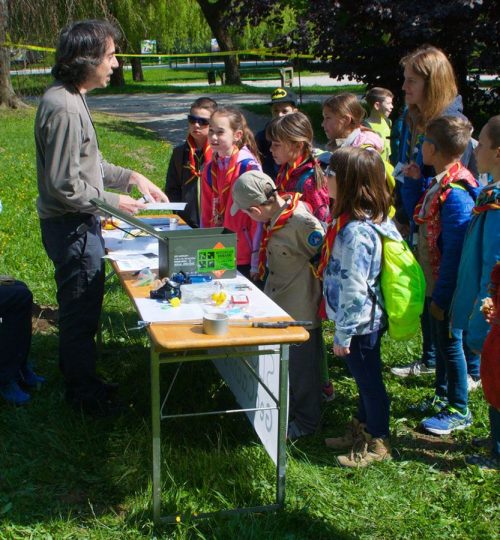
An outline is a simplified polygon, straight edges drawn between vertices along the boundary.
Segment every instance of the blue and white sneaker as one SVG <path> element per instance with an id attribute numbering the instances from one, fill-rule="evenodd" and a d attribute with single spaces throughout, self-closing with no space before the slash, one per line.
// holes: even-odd
<path id="1" fill-rule="evenodd" d="M 15 405 L 22 405 L 30 401 L 30 395 L 22 390 L 19 386 L 17 382 L 12 381 L 4 385 L 0 386 L 0 396 L 4 398 L 8 403 Z"/>
<path id="2" fill-rule="evenodd" d="M 431 398 L 426 398 L 421 402 L 417 404 L 410 405 L 410 410 L 420 413 L 433 413 L 438 414 L 447 407 L 449 403 L 447 398 L 435 395 Z"/>
<path id="3" fill-rule="evenodd" d="M 28 364 L 21 367 L 19 371 L 19 383 L 24 385 L 30 388 L 39 388 L 42 384 L 46 382 L 46 378 L 34 372 L 31 366 Z"/>
<path id="4" fill-rule="evenodd" d="M 450 406 L 448 406 L 436 415 L 432 417 L 424 419 L 421 424 L 421 427 L 425 430 L 433 434 L 440 435 L 447 435 L 456 430 L 462 430 L 472 425 L 472 416 L 468 408 L 465 414 L 460 413 L 459 411 Z"/>

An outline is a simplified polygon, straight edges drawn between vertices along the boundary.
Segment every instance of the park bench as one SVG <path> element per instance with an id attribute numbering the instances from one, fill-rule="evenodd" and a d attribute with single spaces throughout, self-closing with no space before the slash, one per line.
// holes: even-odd
<path id="1" fill-rule="evenodd" d="M 240 76 L 242 81 L 271 80 L 275 80 L 279 79 L 282 87 L 291 87 L 293 84 L 293 66 L 264 66 L 260 67 L 256 66 L 245 66 L 240 68 Z M 226 76 L 224 68 L 214 68 L 207 71 L 208 83 L 212 85 L 216 83 L 218 77 L 224 85 Z"/>

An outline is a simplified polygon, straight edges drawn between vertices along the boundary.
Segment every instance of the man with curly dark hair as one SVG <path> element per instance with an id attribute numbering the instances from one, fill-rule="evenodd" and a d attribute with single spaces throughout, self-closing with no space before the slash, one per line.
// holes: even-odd
<path id="1" fill-rule="evenodd" d="M 108 21 L 88 20 L 73 23 L 61 31 L 56 52 L 56 63 L 52 71 L 55 81 L 46 91 L 40 103 L 35 120 L 35 132 L 39 197 L 37 201 L 37 208 L 40 220 L 43 245 L 54 265 L 59 309 L 59 361 L 66 385 L 66 398 L 70 405 L 89 413 L 107 413 L 111 411 L 112 394 L 116 387 L 101 380 L 96 373 L 96 337 L 104 290 L 104 245 L 97 209 L 89 202 L 94 198 L 99 198 L 129 213 L 135 213 L 145 205 L 128 195 L 105 191 L 109 188 L 128 193 L 134 184 L 148 200 L 169 201 L 162 191 L 142 174 L 107 163 L 100 154 L 97 135 L 84 95 L 93 89 L 107 87 L 113 70 L 118 66 L 114 48 L 120 34 Z"/>

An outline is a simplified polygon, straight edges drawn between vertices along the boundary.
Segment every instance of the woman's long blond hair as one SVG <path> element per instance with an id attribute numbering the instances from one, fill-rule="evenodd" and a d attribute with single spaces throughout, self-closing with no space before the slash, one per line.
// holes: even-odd
<path id="1" fill-rule="evenodd" d="M 411 124 L 423 130 L 429 121 L 441 115 L 444 111 L 454 100 L 458 93 L 454 70 L 449 60 L 442 50 L 432 46 L 426 45 L 405 56 L 400 62 L 401 66 L 410 68 L 415 74 L 424 79 L 424 102 L 420 107 L 409 105 L 409 116 L 411 120 Z"/>

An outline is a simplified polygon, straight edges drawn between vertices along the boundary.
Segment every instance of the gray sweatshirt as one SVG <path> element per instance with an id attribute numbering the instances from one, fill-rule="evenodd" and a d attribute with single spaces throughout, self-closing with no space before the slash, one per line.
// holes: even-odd
<path id="1" fill-rule="evenodd" d="M 130 190 L 129 181 L 132 171 L 109 163 L 103 160 L 98 148 L 97 136 L 83 95 L 70 87 L 56 81 L 45 93 L 39 105 L 35 121 L 35 136 L 37 160 L 37 172 L 39 196 L 37 200 L 37 210 L 41 219 L 59 216 L 70 213 L 98 213 L 97 209 L 88 202 L 93 198 L 99 198 L 114 206 L 118 206 L 118 194 L 105 191 L 104 186 L 126 192 Z"/>

